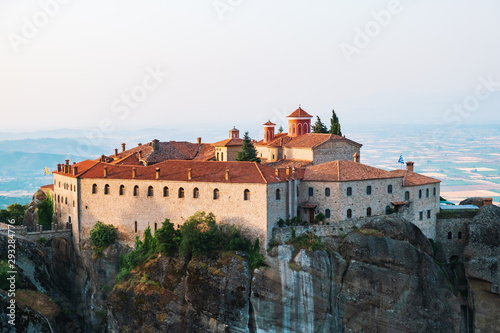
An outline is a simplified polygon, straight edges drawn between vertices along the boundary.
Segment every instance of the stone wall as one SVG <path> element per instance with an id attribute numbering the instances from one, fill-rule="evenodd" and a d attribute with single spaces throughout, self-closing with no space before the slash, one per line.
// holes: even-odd
<path id="1" fill-rule="evenodd" d="M 462 255 L 466 242 L 466 224 L 472 222 L 472 217 L 465 217 L 462 218 L 436 219 L 436 232 L 435 241 L 438 248 L 436 255 L 437 259 L 441 261 L 449 261 L 452 256 L 456 256 L 462 259 Z"/>
<path id="2" fill-rule="evenodd" d="M 418 226 L 427 237 L 432 239 L 436 239 L 436 214 L 439 213 L 440 209 L 439 203 L 440 189 L 439 183 L 426 185 L 406 187 L 402 189 L 403 193 L 402 194 L 401 200 L 405 200 L 405 193 L 406 191 L 410 192 L 410 206 L 408 219 Z M 422 190 L 422 198 L 419 197 L 419 191 Z M 433 189 L 436 188 L 436 195 L 434 195 Z M 429 196 L 425 195 L 429 189 Z M 430 209 L 430 215 L 427 213 Z"/>
<path id="3" fill-rule="evenodd" d="M 58 174 L 54 174 L 54 193 L 53 197 L 55 222 L 60 223 L 72 222 L 73 234 L 77 243 L 78 243 L 79 239 L 79 208 L 78 206 L 80 193 L 78 189 L 79 179 Z"/>
<path id="4" fill-rule="evenodd" d="M 356 153 L 360 154 L 360 148 L 348 142 L 343 140 L 337 141 L 328 141 L 314 148 L 314 153 L 313 164 L 319 164 L 336 160 L 353 160 L 353 155 Z"/>

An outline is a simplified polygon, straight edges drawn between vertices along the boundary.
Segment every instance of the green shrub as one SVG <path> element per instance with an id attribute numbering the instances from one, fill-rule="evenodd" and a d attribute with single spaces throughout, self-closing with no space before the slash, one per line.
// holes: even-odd
<path id="1" fill-rule="evenodd" d="M 322 212 L 318 213 L 315 217 L 314 222 L 315 220 L 315 223 L 323 222 L 325 219 L 325 215 Z"/>
<path id="2" fill-rule="evenodd" d="M 113 225 L 106 225 L 102 222 L 98 221 L 90 231 L 90 235 L 91 243 L 96 246 L 104 248 L 114 243 L 116 239 L 116 232 Z"/>
<path id="3" fill-rule="evenodd" d="M 46 238 L 42 236 L 43 237 L 40 237 L 35 241 L 43 245 L 45 245 L 47 241 L 47 239 Z"/>
<path id="4" fill-rule="evenodd" d="M 45 226 L 50 226 L 52 222 L 53 218 L 54 212 L 53 200 L 50 194 L 51 193 L 48 193 L 46 199 L 42 200 L 39 206 L 38 207 L 38 214 L 37 212 L 38 219 L 38 224 Z"/>
<path id="5" fill-rule="evenodd" d="M 181 232 L 175 229 L 173 223 L 171 223 L 169 219 L 165 219 L 160 229 L 156 230 L 155 234 L 156 242 L 156 251 L 166 255 L 171 256 L 175 254 L 179 247 L 181 240 Z"/>
<path id="6" fill-rule="evenodd" d="M 279 227 L 283 227 L 285 226 L 285 222 L 281 217 L 278 221 L 278 225 Z"/>
<path id="7" fill-rule="evenodd" d="M 297 237 L 290 239 L 289 244 L 294 245 L 294 256 L 302 249 L 306 249 L 310 251 L 313 251 L 325 249 L 325 247 L 320 237 L 316 236 L 313 232 L 309 232 L 301 235 Z"/>

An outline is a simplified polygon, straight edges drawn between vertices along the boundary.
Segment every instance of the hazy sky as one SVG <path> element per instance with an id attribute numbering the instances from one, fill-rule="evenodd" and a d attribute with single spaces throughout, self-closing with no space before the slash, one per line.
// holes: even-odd
<path id="1" fill-rule="evenodd" d="M 327 122 L 334 107 L 343 124 L 414 123 L 459 124 L 476 123 L 500 123 L 500 6 L 499 0 L 478 1 L 418 1 L 234 0 L 131 1 L 57 0 L 28 1 L 0 0 L 0 131 L 29 131 L 39 129 L 74 128 L 128 129 L 149 127 L 171 129 L 188 124 L 194 127 L 238 127 L 243 130 L 259 126 L 269 119 L 283 125 L 284 116 L 301 105 L 305 110 Z"/>

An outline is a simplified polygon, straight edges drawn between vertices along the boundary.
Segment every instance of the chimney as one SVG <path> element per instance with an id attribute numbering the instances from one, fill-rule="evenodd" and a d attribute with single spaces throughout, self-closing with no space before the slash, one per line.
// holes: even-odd
<path id="1" fill-rule="evenodd" d="M 159 149 L 159 140 L 155 139 L 151 141 L 153 142 L 152 143 L 153 151 L 158 151 Z"/>
<path id="2" fill-rule="evenodd" d="M 132 178 L 136 178 L 136 169 L 134 166 L 132 169 Z"/>
<path id="3" fill-rule="evenodd" d="M 142 159 L 142 151 L 141 149 L 138 153 L 138 159 Z"/>
<path id="4" fill-rule="evenodd" d="M 57 171 L 60 172 L 61 172 L 61 164 L 57 164 Z"/>
<path id="5" fill-rule="evenodd" d="M 101 156 L 101 160 L 99 161 L 103 162 L 106 162 L 106 159 L 104 154 L 102 155 Z"/>
<path id="6" fill-rule="evenodd" d="M 114 155 L 117 156 L 118 156 L 118 150 L 116 147 L 115 150 L 113 151 L 115 151 Z"/>
<path id="7" fill-rule="evenodd" d="M 78 168 L 79 167 L 75 166 L 73 168 L 73 174 L 75 177 L 78 173 Z"/>
<path id="8" fill-rule="evenodd" d="M 275 170 L 275 175 L 278 179 L 279 177 L 279 170 L 277 167 Z"/>
<path id="9" fill-rule="evenodd" d="M 121 144 L 122 150 L 123 153 L 126 149 L 126 144 L 124 143 Z"/>
<path id="10" fill-rule="evenodd" d="M 197 144 L 201 144 L 202 143 L 202 139 L 203 138 L 199 137 L 197 139 Z"/>
<path id="11" fill-rule="evenodd" d="M 483 198 L 483 205 L 491 205 L 493 204 L 492 199 L 493 198 Z"/>
<path id="12" fill-rule="evenodd" d="M 413 172 L 414 170 L 414 162 L 410 161 L 409 161 L 405 163 L 408 165 L 407 166 L 407 170 Z"/>
<path id="13" fill-rule="evenodd" d="M 296 178 L 296 171 L 295 167 L 292 167 L 292 177 L 295 178 Z"/>
<path id="14" fill-rule="evenodd" d="M 108 174 L 108 167 L 106 166 L 105 165 L 103 170 L 104 172 L 104 178 L 107 178 Z"/>
<path id="15" fill-rule="evenodd" d="M 286 175 L 289 176 L 290 174 L 290 167 L 286 167 Z"/>
<path id="16" fill-rule="evenodd" d="M 67 159 L 65 161 L 67 166 L 68 164 L 69 166 L 69 159 Z"/>
<path id="17" fill-rule="evenodd" d="M 192 178 L 192 169 L 190 168 L 188 168 L 188 180 L 191 180 Z"/>
<path id="18" fill-rule="evenodd" d="M 357 152 L 353 155 L 354 159 L 355 164 L 356 163 L 360 163 L 360 156 Z"/>
<path id="19" fill-rule="evenodd" d="M 230 170 L 226 169 L 225 174 L 225 179 L 227 182 L 230 178 L 229 175 L 229 171 Z"/>
<path id="20" fill-rule="evenodd" d="M 156 179 L 159 179 L 160 177 L 160 168 L 156 168 Z"/>
<path id="21" fill-rule="evenodd" d="M 69 165 L 67 164 L 65 164 L 64 167 L 64 173 L 68 173 L 68 169 Z"/>
<path id="22" fill-rule="evenodd" d="M 142 146 L 142 143 L 138 143 L 138 146 Z"/>

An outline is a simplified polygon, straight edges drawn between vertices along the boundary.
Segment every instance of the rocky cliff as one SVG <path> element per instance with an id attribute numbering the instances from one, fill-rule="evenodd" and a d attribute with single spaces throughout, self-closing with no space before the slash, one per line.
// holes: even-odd
<path id="1" fill-rule="evenodd" d="M 466 243 L 463 260 L 456 265 L 440 264 L 434 260 L 433 247 L 416 226 L 394 215 L 370 218 L 363 226 L 342 238 L 324 237 L 322 250 L 308 250 L 308 244 L 277 244 L 269 250 L 266 265 L 251 272 L 245 253 L 220 252 L 206 257 L 185 258 L 158 256 L 134 271 L 132 277 L 115 285 L 119 254 L 124 248 L 117 244 L 106 249 L 100 257 L 95 257 L 87 240 L 75 247 L 68 239 L 57 237 L 42 245 L 19 237 L 17 247 L 21 289 L 36 292 L 44 307 L 28 302 L 19 304 L 19 331 L 36 332 L 266 332 L 467 332 L 466 326 L 474 327 L 475 332 L 500 332 L 500 323 L 496 316 L 500 307 L 498 260 L 500 253 L 500 235 L 497 229 L 500 222 L 500 208 L 487 204 L 467 227 Z M 0 327 L 7 333 L 5 293 L 0 292 Z M 6 236 L 0 236 L 0 258 L 5 258 L 7 241 Z M 466 286 L 459 290 L 456 283 L 462 276 Z M 48 313 L 41 310 L 53 304 L 57 307 Z"/>

